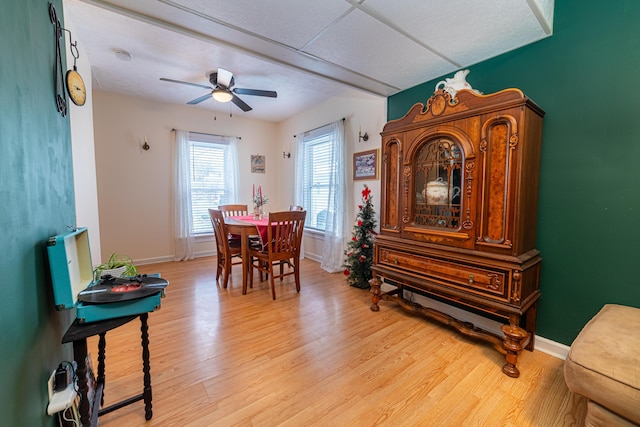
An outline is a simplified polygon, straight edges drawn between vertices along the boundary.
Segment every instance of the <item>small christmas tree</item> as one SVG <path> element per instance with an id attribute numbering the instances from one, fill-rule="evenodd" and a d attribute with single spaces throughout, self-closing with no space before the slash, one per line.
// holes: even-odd
<path id="1" fill-rule="evenodd" d="M 344 251 L 346 258 L 344 266 L 346 268 L 344 273 L 350 286 L 366 289 L 370 287 L 369 281 L 372 277 L 371 267 L 373 262 L 373 244 L 376 233 L 374 229 L 376 225 L 373 207 L 371 200 L 371 190 L 365 185 L 362 194 L 363 204 L 358 206 L 359 210 L 351 241 L 348 244 L 348 249 Z"/>

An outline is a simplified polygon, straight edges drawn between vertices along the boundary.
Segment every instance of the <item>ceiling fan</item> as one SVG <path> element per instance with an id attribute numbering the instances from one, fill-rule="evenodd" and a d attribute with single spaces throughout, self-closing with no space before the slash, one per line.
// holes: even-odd
<path id="1" fill-rule="evenodd" d="M 184 84 L 202 88 L 212 91 L 207 94 L 186 103 L 194 105 L 204 101 L 213 97 L 216 100 L 220 102 L 227 102 L 231 101 L 242 110 L 246 112 L 253 109 L 235 94 L 269 97 L 276 98 L 278 93 L 274 91 L 240 88 L 233 88 L 235 80 L 231 72 L 218 67 L 217 72 L 212 72 L 207 75 L 213 87 L 189 82 L 181 81 L 165 78 L 160 78 L 160 80 L 170 82 Z"/>

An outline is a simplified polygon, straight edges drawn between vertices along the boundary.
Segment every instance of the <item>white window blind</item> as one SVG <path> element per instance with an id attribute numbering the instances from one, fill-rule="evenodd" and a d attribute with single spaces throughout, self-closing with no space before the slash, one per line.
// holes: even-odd
<path id="1" fill-rule="evenodd" d="M 229 156 L 230 145 L 222 137 L 189 132 L 191 171 L 191 194 L 193 231 L 194 235 L 214 233 L 208 211 L 209 208 L 216 208 L 220 205 L 231 203 L 232 192 L 228 185 L 227 177 L 233 173 L 227 169 L 234 166 L 226 160 Z"/>
<path id="2" fill-rule="evenodd" d="M 308 213 L 305 226 L 325 231 L 326 222 L 329 206 L 329 198 L 331 179 L 335 166 L 333 160 L 334 155 L 331 140 L 331 130 L 329 126 L 324 126 L 316 130 L 307 132 L 303 135 L 302 146 L 304 160 L 303 177 L 303 197 L 302 204 Z"/>

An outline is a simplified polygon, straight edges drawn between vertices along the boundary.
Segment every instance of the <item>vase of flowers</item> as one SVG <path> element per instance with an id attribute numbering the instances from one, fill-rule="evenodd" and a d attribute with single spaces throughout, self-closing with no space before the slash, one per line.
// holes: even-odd
<path id="1" fill-rule="evenodd" d="M 258 220 L 262 219 L 264 214 L 263 207 L 268 201 L 268 198 L 262 193 L 261 186 L 258 186 L 258 190 L 256 193 L 254 185 L 253 198 L 253 203 L 254 219 Z"/>

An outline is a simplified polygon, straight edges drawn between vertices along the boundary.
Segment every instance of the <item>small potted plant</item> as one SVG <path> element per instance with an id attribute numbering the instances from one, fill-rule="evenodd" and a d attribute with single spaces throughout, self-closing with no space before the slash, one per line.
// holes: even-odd
<path id="1" fill-rule="evenodd" d="M 114 277 L 131 276 L 136 276 L 138 272 L 137 268 L 130 257 L 126 255 L 114 253 L 111 254 L 106 262 L 95 267 L 94 272 L 94 277 L 99 278 L 106 275 L 110 275 Z"/>

